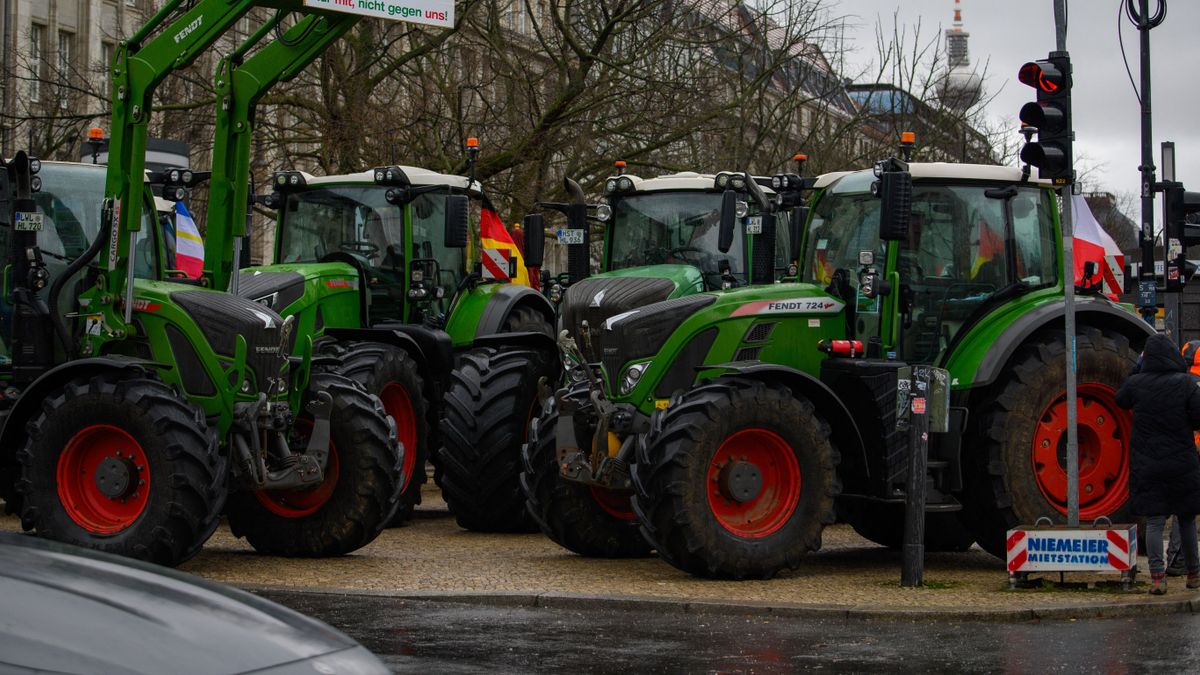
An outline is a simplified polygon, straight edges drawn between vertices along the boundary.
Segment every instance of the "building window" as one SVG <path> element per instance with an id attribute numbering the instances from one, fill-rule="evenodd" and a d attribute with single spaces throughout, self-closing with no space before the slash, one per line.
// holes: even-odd
<path id="1" fill-rule="evenodd" d="M 45 27 L 37 24 L 31 24 L 30 34 L 29 73 L 30 77 L 29 88 L 29 97 L 31 101 L 36 102 L 40 100 L 41 92 L 41 81 L 44 69 L 44 45 Z"/>
<path id="2" fill-rule="evenodd" d="M 508 23 L 511 30 L 521 34 L 528 34 L 531 32 L 530 25 L 530 18 L 529 13 L 525 5 L 525 0 L 512 0 L 509 10 Z"/>
<path id="3" fill-rule="evenodd" d="M 105 41 L 101 43 L 101 55 L 102 81 L 104 89 L 102 93 L 105 97 L 109 96 L 112 90 L 112 80 L 113 62 L 115 54 L 115 44 Z"/>
<path id="4" fill-rule="evenodd" d="M 60 31 L 58 35 L 57 74 L 57 78 L 60 84 L 67 83 L 72 70 L 72 62 L 74 35 L 68 32 Z"/>

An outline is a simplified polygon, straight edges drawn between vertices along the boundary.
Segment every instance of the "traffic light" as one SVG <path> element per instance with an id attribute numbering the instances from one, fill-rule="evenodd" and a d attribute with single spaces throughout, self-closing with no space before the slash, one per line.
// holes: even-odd
<path id="1" fill-rule="evenodd" d="M 1165 274 L 1167 291 L 1176 291 L 1190 279 L 1196 270 L 1196 266 L 1186 259 L 1186 248 L 1200 244 L 1200 225 L 1188 223 L 1189 215 L 1200 213 L 1200 193 L 1186 191 L 1181 182 L 1165 181 L 1160 184 L 1164 197 L 1164 221 L 1168 251 Z"/>
<path id="2" fill-rule="evenodd" d="M 1050 180 L 1056 185 L 1069 185 L 1074 179 L 1072 148 L 1073 135 L 1071 119 L 1070 91 L 1071 87 L 1071 64 L 1067 52 L 1052 52 L 1047 59 L 1024 64 L 1019 71 L 1018 80 L 1037 90 L 1037 101 L 1024 104 L 1018 116 L 1023 124 L 1037 129 L 1038 142 L 1026 142 L 1020 153 L 1021 161 L 1038 168 L 1040 178 Z"/>

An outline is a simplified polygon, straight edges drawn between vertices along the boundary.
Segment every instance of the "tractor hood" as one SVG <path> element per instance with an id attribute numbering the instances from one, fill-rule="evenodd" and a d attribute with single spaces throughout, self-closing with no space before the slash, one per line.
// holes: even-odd
<path id="1" fill-rule="evenodd" d="M 289 314 L 288 308 L 303 297 L 307 288 L 314 288 L 315 293 L 324 294 L 339 291 L 357 293 L 360 283 L 359 273 L 352 265 L 340 262 L 324 263 L 294 263 L 257 267 L 244 270 L 240 274 L 238 294 L 267 306 L 283 314 Z"/>

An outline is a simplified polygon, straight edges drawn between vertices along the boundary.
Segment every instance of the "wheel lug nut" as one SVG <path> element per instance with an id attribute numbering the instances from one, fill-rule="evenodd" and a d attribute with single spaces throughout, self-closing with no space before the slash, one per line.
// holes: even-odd
<path id="1" fill-rule="evenodd" d="M 1045 448 L 1049 447 L 1050 444 L 1048 439 L 1043 439 L 1042 443 L 1041 441 L 1041 445 L 1044 449 Z"/>
<path id="2" fill-rule="evenodd" d="M 1101 425 L 1105 423 L 1105 418 L 1102 416 L 1097 416 L 1096 421 L 1097 425 Z"/>

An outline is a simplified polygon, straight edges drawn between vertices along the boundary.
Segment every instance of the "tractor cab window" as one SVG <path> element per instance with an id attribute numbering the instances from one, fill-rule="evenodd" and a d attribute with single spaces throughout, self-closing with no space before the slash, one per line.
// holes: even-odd
<path id="1" fill-rule="evenodd" d="M 404 270 L 403 221 L 400 207 L 387 203 L 384 191 L 372 186 L 330 186 L 314 188 L 288 195 L 280 222 L 279 263 L 319 261 L 331 254 L 339 252 L 350 256 L 366 271 L 369 285 L 402 283 Z"/>
<path id="2" fill-rule="evenodd" d="M 1007 222 L 1006 199 L 986 196 L 989 186 L 918 184 L 914 186 L 913 209 L 909 240 L 901 243 L 897 264 L 901 283 L 912 291 L 912 302 L 904 321 L 900 349 L 901 357 L 912 362 L 937 363 L 961 329 L 990 307 L 1001 292 L 1006 297 L 1015 290 L 1052 284 L 1056 281 L 1052 222 L 1041 189 L 1020 187 L 1009 199 L 1013 222 Z"/>
<path id="3" fill-rule="evenodd" d="M 722 254 L 718 249 L 721 202 L 721 193 L 693 192 L 652 192 L 613 199 L 613 218 L 609 227 L 609 270 L 668 263 L 693 265 L 703 272 L 708 288 L 719 288 L 721 283 L 720 260 L 727 260 L 734 278 L 745 282 L 744 230 L 734 237 L 733 244 L 728 253 Z M 752 205 L 749 216 L 756 215 L 756 207 Z"/>
<path id="4" fill-rule="evenodd" d="M 776 213 L 776 233 L 775 256 L 774 267 L 778 270 L 785 270 L 792 261 L 788 259 L 789 255 L 791 238 L 790 223 L 791 214 L 790 211 L 785 210 Z"/>
<path id="5" fill-rule="evenodd" d="M 464 275 L 466 250 L 444 247 L 445 235 L 446 199 L 448 192 L 423 193 L 409 203 L 412 222 L 413 255 L 414 259 L 435 260 L 438 277 L 435 283 L 444 289 L 445 305 L 451 299 L 458 283 Z M 478 223 L 479 200 L 472 200 L 471 218 L 474 223 Z M 477 227 L 472 227 L 471 232 L 477 231 Z"/>

